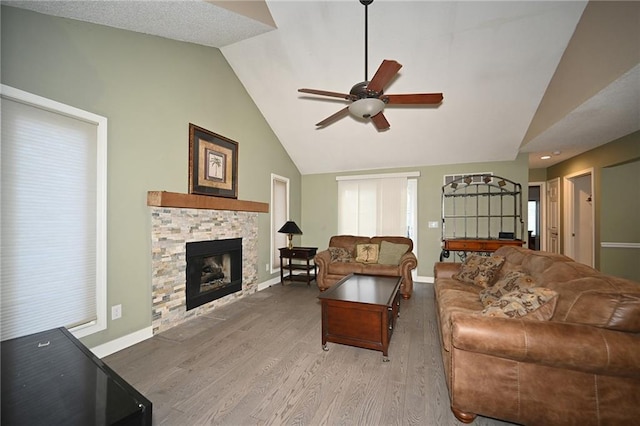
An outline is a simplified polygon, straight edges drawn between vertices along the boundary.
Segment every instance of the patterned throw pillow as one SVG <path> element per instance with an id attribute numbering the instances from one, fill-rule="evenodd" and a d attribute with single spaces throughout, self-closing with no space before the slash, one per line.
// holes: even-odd
<path id="1" fill-rule="evenodd" d="M 463 264 L 462 264 L 459 272 L 453 275 L 453 278 L 463 282 L 476 285 L 483 288 L 486 288 L 492 284 L 494 279 L 505 261 L 504 257 L 499 255 L 483 256 L 473 254 L 468 256 Z"/>
<path id="2" fill-rule="evenodd" d="M 378 263 L 388 265 L 398 265 L 402 256 L 407 252 L 409 248 L 409 244 L 399 244 L 393 243 L 386 241 L 382 241 L 380 245 L 380 250 L 378 259 Z"/>
<path id="3" fill-rule="evenodd" d="M 510 318 L 517 318 L 544 321 L 549 320 L 553 315 L 556 306 L 558 293 L 548 288 L 536 287 L 531 288 L 525 288 L 506 294 L 497 301 L 490 305 L 481 312 L 483 316 Z"/>
<path id="4" fill-rule="evenodd" d="M 356 261 L 363 263 L 377 263 L 378 259 L 379 251 L 379 246 L 376 244 L 357 244 L 356 247 Z"/>
<path id="5" fill-rule="evenodd" d="M 338 247 L 330 247 L 328 248 L 330 255 L 330 262 L 340 262 L 344 263 L 351 262 L 353 259 L 351 253 L 347 249 Z"/>
<path id="6" fill-rule="evenodd" d="M 521 271 L 514 270 L 506 273 L 503 277 L 497 280 L 495 284 L 480 291 L 480 299 L 485 307 L 498 300 L 503 296 L 513 291 L 524 288 L 535 287 L 535 280 L 530 276 Z"/>

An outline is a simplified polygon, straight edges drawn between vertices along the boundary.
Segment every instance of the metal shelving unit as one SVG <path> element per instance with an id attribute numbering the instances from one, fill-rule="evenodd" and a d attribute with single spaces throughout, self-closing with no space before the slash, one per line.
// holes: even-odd
<path id="1" fill-rule="evenodd" d="M 462 261 L 469 252 L 491 253 L 503 245 L 523 245 L 524 227 L 522 216 L 522 189 L 520 184 L 506 178 L 490 174 L 470 174 L 461 176 L 442 186 L 441 200 L 442 204 L 442 250 L 440 259 L 449 258 L 451 250 L 456 252 Z"/>

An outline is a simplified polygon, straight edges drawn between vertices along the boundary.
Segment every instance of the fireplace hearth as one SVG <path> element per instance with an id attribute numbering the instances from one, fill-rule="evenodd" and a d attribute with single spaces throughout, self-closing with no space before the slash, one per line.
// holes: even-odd
<path id="1" fill-rule="evenodd" d="M 190 242 L 186 243 L 186 309 L 190 310 L 212 301 L 242 290 L 242 238 Z"/>

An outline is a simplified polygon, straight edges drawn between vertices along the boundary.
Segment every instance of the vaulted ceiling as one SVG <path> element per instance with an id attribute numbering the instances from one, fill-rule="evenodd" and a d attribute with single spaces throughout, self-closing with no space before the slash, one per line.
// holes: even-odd
<path id="1" fill-rule="evenodd" d="M 219 48 L 302 174 L 397 167 L 512 160 L 521 152 L 530 154 L 530 168 L 545 167 L 640 129 L 640 2 L 530 1 L 418 1 L 376 0 L 368 8 L 368 74 L 369 80 L 383 59 L 394 59 L 404 66 L 384 91 L 388 93 L 444 92 L 444 101 L 437 107 L 407 106 L 386 106 L 384 113 L 392 128 L 379 132 L 369 121 L 348 116 L 320 130 L 313 125 L 348 105 L 346 100 L 305 95 L 296 91 L 301 87 L 348 93 L 353 85 L 364 80 L 364 6 L 357 0 L 316 1 L 312 0 L 222 1 L 2 1 L 8 5 Z M 546 163 L 539 160 L 541 154 L 553 155 Z"/>

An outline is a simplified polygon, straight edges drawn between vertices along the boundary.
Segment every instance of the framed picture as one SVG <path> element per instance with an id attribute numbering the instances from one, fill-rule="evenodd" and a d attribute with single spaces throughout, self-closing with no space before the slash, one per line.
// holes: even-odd
<path id="1" fill-rule="evenodd" d="M 209 195 L 231 198 L 237 198 L 237 169 L 238 143 L 190 123 L 189 128 L 189 194 Z"/>

